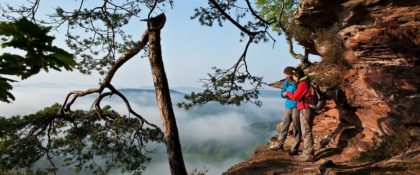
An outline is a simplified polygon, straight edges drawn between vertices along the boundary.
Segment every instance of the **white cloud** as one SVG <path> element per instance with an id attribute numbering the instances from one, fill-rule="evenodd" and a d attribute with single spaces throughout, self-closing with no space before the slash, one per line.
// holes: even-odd
<path id="1" fill-rule="evenodd" d="M 189 146 L 189 149 L 197 151 L 201 143 L 215 142 L 215 145 L 232 146 L 233 150 L 239 149 L 254 149 L 247 146 L 259 139 L 265 138 L 256 138 L 249 130 L 249 125 L 258 122 L 277 121 L 281 119 L 284 104 L 280 98 L 262 98 L 263 104 L 261 108 L 251 104 L 246 104 L 239 106 L 222 106 L 216 103 L 212 103 L 197 107 L 187 111 L 174 106 L 174 110 L 181 139 L 183 146 Z M 62 103 L 68 92 L 75 89 L 65 88 L 57 88 L 33 87 L 29 88 L 21 87 L 15 87 L 12 93 L 16 96 L 17 100 L 11 104 L 0 103 L 0 116 L 9 116 L 19 114 L 23 115 L 32 113 L 50 105 L 56 102 Z M 133 109 L 149 121 L 161 127 L 162 123 L 158 107 L 156 105 L 156 101 L 154 93 L 144 91 L 127 94 Z M 208 175 L 220 174 L 238 162 L 242 161 L 236 153 L 232 153 L 235 157 L 230 157 L 223 161 L 214 162 L 204 161 L 197 157 L 205 157 L 209 155 L 199 153 L 187 153 L 190 155 L 196 156 L 194 161 L 186 156 L 186 165 L 189 171 L 195 168 L 201 169 L 205 168 L 209 170 Z M 166 153 L 164 146 L 159 144 L 157 152 L 152 154 L 152 162 L 147 166 L 145 175 L 164 175 L 169 174 L 169 167 L 165 157 Z M 111 105 L 113 109 L 122 114 L 129 115 L 124 102 L 117 96 L 112 96 L 112 99 L 107 98 L 100 104 L 105 105 Z M 74 105 L 72 109 L 89 109 L 94 99 L 94 96 L 80 97 Z M 174 104 L 182 99 L 182 94 L 171 95 Z"/>
<path id="2" fill-rule="evenodd" d="M 198 143 L 211 140 L 216 140 L 222 142 L 230 142 L 228 141 L 242 142 L 249 139 L 249 133 L 244 129 L 248 124 L 243 115 L 236 112 L 232 111 L 227 113 L 215 115 L 211 114 L 205 115 L 187 120 L 183 120 L 179 122 L 180 131 L 180 135 L 185 138 L 193 141 Z"/>

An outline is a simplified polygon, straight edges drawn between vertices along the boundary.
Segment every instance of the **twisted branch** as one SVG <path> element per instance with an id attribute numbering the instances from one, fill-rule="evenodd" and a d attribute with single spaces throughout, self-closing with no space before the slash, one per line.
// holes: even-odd
<path id="1" fill-rule="evenodd" d="M 258 33 L 256 32 L 252 32 L 247 29 L 236 21 L 228 14 L 227 14 L 221 6 L 214 0 L 209 0 L 210 3 L 225 17 L 234 25 L 238 28 L 243 32 L 247 34 L 248 35 L 255 35 Z"/>
<path id="2" fill-rule="evenodd" d="M 78 97 L 82 97 L 89 94 L 98 93 L 100 94 L 94 102 L 93 105 L 99 116 L 105 120 L 110 120 L 105 117 L 101 115 L 102 111 L 100 105 L 101 100 L 105 97 L 113 94 L 117 94 L 124 101 L 129 112 L 141 120 L 141 128 L 145 123 L 155 128 L 159 128 L 157 126 L 149 122 L 143 117 L 137 113 L 132 109 L 130 104 L 126 97 L 114 87 L 111 83 L 111 81 L 115 74 L 118 69 L 125 63 L 130 59 L 136 55 L 139 51 L 145 47 L 148 41 L 148 29 L 143 34 L 140 40 L 129 50 L 118 59 L 110 69 L 100 83 L 99 87 L 88 89 L 84 91 L 79 90 L 70 92 L 67 96 L 60 111 L 60 115 L 63 115 L 70 110 L 71 105 L 75 102 Z M 112 92 L 102 93 L 106 87 Z"/>
<path id="3" fill-rule="evenodd" d="M 287 43 L 289 46 L 289 52 L 292 57 L 296 59 L 300 60 L 302 66 L 305 67 L 310 65 L 311 64 L 308 59 L 308 55 L 309 55 L 308 49 L 303 46 L 305 49 L 305 53 L 304 55 L 300 54 L 298 54 L 294 52 L 293 43 L 292 39 L 290 35 L 291 35 L 286 29 L 282 23 L 281 20 L 284 10 L 284 1 L 282 1 L 279 15 L 277 20 L 279 25 L 281 29 L 285 34 Z"/>

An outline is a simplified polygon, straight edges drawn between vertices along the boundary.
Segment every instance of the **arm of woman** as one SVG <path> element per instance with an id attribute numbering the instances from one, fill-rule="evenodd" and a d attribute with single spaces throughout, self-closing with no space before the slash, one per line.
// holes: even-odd
<path id="1" fill-rule="evenodd" d="M 286 96 L 292 100 L 297 101 L 298 101 L 302 98 L 305 93 L 307 89 L 306 86 L 307 88 L 307 82 L 301 82 L 300 84 L 299 82 L 297 89 L 294 93 L 290 92 L 286 92 L 285 95 Z"/>
<path id="2" fill-rule="evenodd" d="M 285 79 L 283 83 L 283 85 L 280 92 L 282 98 L 286 98 L 287 97 L 283 94 L 286 92 L 287 84 L 289 83 L 287 79 Z"/>

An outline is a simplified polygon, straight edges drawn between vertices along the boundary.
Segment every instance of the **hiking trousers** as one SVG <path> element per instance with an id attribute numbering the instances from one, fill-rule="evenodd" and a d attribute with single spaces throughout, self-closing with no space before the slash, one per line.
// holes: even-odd
<path id="1" fill-rule="evenodd" d="M 296 151 L 299 149 L 301 134 L 300 123 L 299 118 L 299 114 L 297 108 L 293 108 L 289 109 L 286 108 L 284 111 L 282 127 L 281 126 L 280 132 L 278 136 L 278 141 L 277 145 L 278 145 L 282 146 L 284 143 L 286 139 L 288 132 L 290 124 L 293 122 L 293 136 L 294 140 L 291 147 L 291 151 Z"/>
<path id="2" fill-rule="evenodd" d="M 313 157 L 314 153 L 314 148 L 313 143 L 314 143 L 312 131 L 313 121 L 312 110 L 310 109 L 300 109 L 299 111 L 302 134 L 303 138 L 303 142 L 304 146 L 302 156 L 305 157 Z"/>

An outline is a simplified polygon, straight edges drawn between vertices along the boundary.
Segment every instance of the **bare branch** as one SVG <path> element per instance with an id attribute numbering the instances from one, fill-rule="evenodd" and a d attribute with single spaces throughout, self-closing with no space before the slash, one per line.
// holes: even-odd
<path id="1" fill-rule="evenodd" d="M 39 7 L 40 0 L 35 0 L 34 4 L 33 5 L 31 11 L 32 9 L 32 18 L 31 16 L 32 21 L 37 21 L 35 19 L 35 15 Z"/>
<path id="2" fill-rule="evenodd" d="M 274 23 L 276 21 L 273 21 L 269 22 L 260 17 L 255 11 L 252 7 L 249 1 L 250 0 L 245 0 L 246 4 L 247 4 L 248 8 L 253 16 L 255 17 L 262 22 L 268 25 L 270 25 Z"/>
<path id="3" fill-rule="evenodd" d="M 148 30 L 146 30 L 143 34 L 139 42 L 136 43 L 131 50 L 129 50 L 118 59 L 109 70 L 101 82 L 99 87 L 90 89 L 83 91 L 73 91 L 68 94 L 64 102 L 61 110 L 61 114 L 62 114 L 70 110 L 70 106 L 74 103 L 77 98 L 83 96 L 90 94 L 97 93 L 102 93 L 102 92 L 110 83 L 117 70 L 126 62 L 133 57 L 142 49 L 146 46 L 148 39 Z"/>
<path id="4" fill-rule="evenodd" d="M 232 70 L 232 72 L 237 72 L 240 67 L 240 65 L 244 64 L 245 66 L 246 64 L 246 57 L 248 50 L 248 49 L 254 38 L 254 36 L 250 36 L 243 52 L 239 58 L 238 60 L 233 67 L 230 68 L 226 71 L 228 72 Z M 249 73 L 246 65 L 246 71 L 250 76 L 250 73 Z M 236 77 L 232 77 L 233 79 Z M 233 75 L 235 75 L 234 73 Z"/>
<path id="5" fill-rule="evenodd" d="M 311 64 L 308 59 L 308 51 L 305 47 L 305 55 L 295 53 L 294 51 L 292 37 L 291 39 L 291 35 L 289 32 L 284 26 L 281 21 L 281 18 L 283 14 L 285 6 L 284 5 L 284 0 L 282 0 L 280 11 L 277 21 L 278 21 L 278 24 L 283 32 L 285 33 L 286 40 L 288 45 L 289 45 L 289 52 L 292 57 L 299 60 L 300 61 L 302 66 L 308 66 Z"/>
<path id="6" fill-rule="evenodd" d="M 221 14 L 225 17 L 233 24 L 243 32 L 247 34 L 248 35 L 256 35 L 256 32 L 252 32 L 247 29 L 237 22 L 228 14 L 223 9 L 215 0 L 209 0 L 210 3 L 217 9 L 218 9 Z"/>
<path id="7" fill-rule="evenodd" d="M 158 0 L 155 0 L 154 3 L 150 9 L 150 10 L 147 17 L 147 21 L 149 21 L 151 17 L 151 15 L 156 7 L 156 6 L 158 2 Z M 147 23 L 148 25 L 148 30 L 150 26 L 149 27 L 149 23 Z"/>
<path id="8" fill-rule="evenodd" d="M 61 108 L 60 114 L 64 114 L 64 113 L 69 111 L 71 106 L 75 101 L 78 97 L 80 97 L 91 94 L 95 93 L 99 93 L 103 88 L 99 87 L 100 88 L 94 88 L 83 91 L 77 90 L 78 91 L 73 91 L 68 94 L 63 104 L 62 109 Z M 70 99 L 69 101 L 67 100 Z"/>
<path id="9" fill-rule="evenodd" d="M 114 87 L 110 84 L 109 83 L 108 87 L 111 91 L 112 93 L 116 94 L 125 102 L 126 106 L 130 113 L 137 117 L 137 118 L 141 120 L 141 125 L 142 127 L 144 123 L 145 123 L 155 128 L 159 128 L 157 126 L 151 123 L 144 119 L 144 117 L 143 117 L 134 111 L 131 106 L 127 98 L 120 92 Z"/>
<path id="10" fill-rule="evenodd" d="M 49 125 L 49 126 L 47 134 L 47 141 L 46 154 L 47 158 L 53 169 L 53 171 L 54 175 L 58 174 L 57 173 L 56 171 L 56 167 L 53 161 L 52 160 L 51 153 L 50 148 L 51 150 L 51 136 L 52 132 L 51 134 L 52 128 L 54 123 L 52 121 Z"/>
<path id="11" fill-rule="evenodd" d="M 292 56 L 293 58 L 298 59 L 301 63 L 303 67 L 306 67 L 310 65 L 311 64 L 308 59 L 308 51 L 305 47 L 305 55 L 295 53 L 293 47 L 293 43 L 292 38 L 288 35 L 286 35 L 286 40 L 289 46 L 289 52 Z"/>

